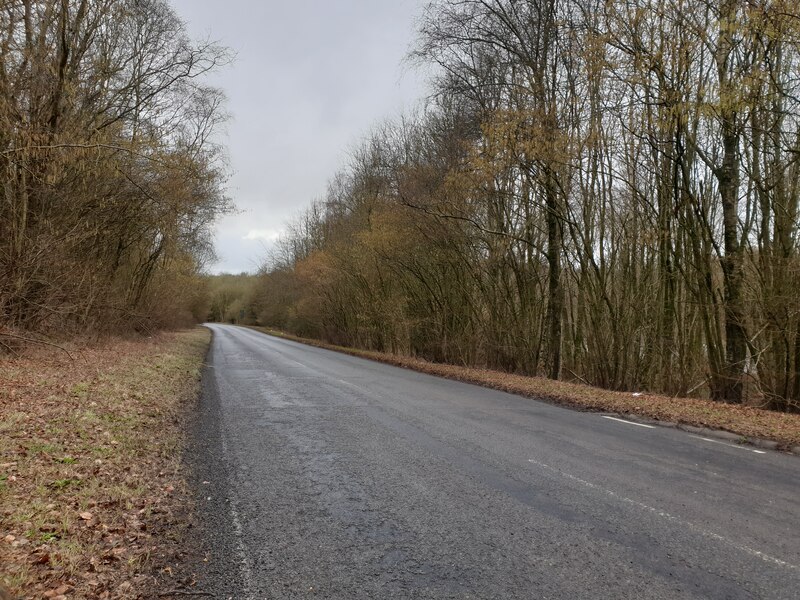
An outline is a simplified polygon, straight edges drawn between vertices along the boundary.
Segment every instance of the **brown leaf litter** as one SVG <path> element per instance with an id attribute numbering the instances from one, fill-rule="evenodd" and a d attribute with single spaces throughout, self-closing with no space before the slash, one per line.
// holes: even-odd
<path id="1" fill-rule="evenodd" d="M 180 530 L 185 527 L 188 493 L 181 466 L 182 428 L 186 407 L 196 398 L 201 366 L 209 340 L 209 331 L 199 328 L 191 331 L 161 334 L 145 339 L 110 339 L 89 348 L 72 349 L 74 360 L 53 349 L 34 349 L 19 357 L 0 357 L 0 581 L 8 585 L 14 598 L 59 600 L 77 598 L 92 600 L 154 597 L 159 572 L 169 574 L 182 552 Z"/>

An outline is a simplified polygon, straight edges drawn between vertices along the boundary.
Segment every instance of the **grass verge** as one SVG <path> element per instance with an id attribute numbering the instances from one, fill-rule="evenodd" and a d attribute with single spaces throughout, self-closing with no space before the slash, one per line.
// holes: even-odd
<path id="1" fill-rule="evenodd" d="M 105 341 L 102 345 L 77 352 L 73 360 L 49 350 L 0 361 L 0 577 L 17 598 L 90 599 L 156 597 L 156 573 L 171 573 L 170 561 L 181 553 L 181 531 L 189 493 L 180 467 L 185 409 L 198 393 L 201 367 L 210 338 L 210 331 L 200 328 L 190 331 L 160 334 L 149 339 Z"/>
<path id="2" fill-rule="evenodd" d="M 770 440 L 776 442 L 779 449 L 787 450 L 800 448 L 800 415 L 781 413 L 747 406 L 731 405 L 704 399 L 671 397 L 645 393 L 616 392 L 581 384 L 506 373 L 492 370 L 435 363 L 416 358 L 337 346 L 317 340 L 297 337 L 287 333 L 263 327 L 250 327 L 267 334 L 425 373 L 479 385 L 535 399 L 541 399 L 583 410 L 629 415 L 661 422 L 720 430 L 741 436 L 741 441 L 756 440 Z"/>

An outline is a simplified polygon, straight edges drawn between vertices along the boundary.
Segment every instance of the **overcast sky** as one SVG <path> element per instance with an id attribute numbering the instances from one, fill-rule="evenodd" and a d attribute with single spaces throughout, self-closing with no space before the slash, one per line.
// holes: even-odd
<path id="1" fill-rule="evenodd" d="M 275 240 L 285 222 L 325 192 L 327 181 L 346 160 L 348 150 L 368 133 L 371 126 L 414 106 L 424 93 L 421 74 L 400 64 L 415 39 L 415 25 L 425 0 L 170 0 L 194 38 L 211 38 L 232 49 L 238 56 L 233 64 L 210 78 L 210 83 L 224 89 L 228 97 L 228 108 L 232 116 L 226 138 L 233 173 L 228 190 L 241 214 L 224 218 L 217 227 L 217 250 L 221 260 L 211 269 L 215 272 L 255 271 L 264 253 L 264 246 Z"/>

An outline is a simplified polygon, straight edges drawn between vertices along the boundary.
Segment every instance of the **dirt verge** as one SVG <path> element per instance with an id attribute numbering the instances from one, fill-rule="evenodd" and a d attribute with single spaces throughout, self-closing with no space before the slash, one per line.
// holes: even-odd
<path id="1" fill-rule="evenodd" d="M 416 358 L 336 346 L 318 340 L 302 338 L 268 328 L 250 327 L 261 332 L 303 343 L 430 374 L 568 406 L 582 410 L 614 413 L 659 422 L 663 424 L 705 428 L 735 434 L 742 443 L 752 442 L 760 444 L 763 440 L 773 441 L 772 447 L 800 452 L 800 414 L 787 414 L 747 406 L 731 405 L 698 398 L 677 398 L 646 393 L 616 392 L 581 384 L 506 373 L 492 370 L 435 363 Z"/>
<path id="2" fill-rule="evenodd" d="M 189 331 L 163 334 L 140 340 L 109 340 L 96 347 L 73 351 L 73 360 L 55 349 L 38 350 L 23 357 L 0 360 L 0 577 L 15 597 L 64 599 L 153 598 L 165 585 L 168 590 L 175 562 L 179 564 L 190 501 L 182 465 L 185 411 L 198 395 L 200 371 L 210 338 L 210 331 L 200 328 Z"/>

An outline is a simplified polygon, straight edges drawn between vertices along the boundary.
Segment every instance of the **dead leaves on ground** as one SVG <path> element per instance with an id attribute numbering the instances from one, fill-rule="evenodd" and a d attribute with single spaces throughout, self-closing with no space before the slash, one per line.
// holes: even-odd
<path id="1" fill-rule="evenodd" d="M 141 340 L 115 340 L 83 351 L 74 363 L 44 352 L 0 361 L 0 576 L 20 598 L 84 598 L 88 600 L 152 597 L 158 565 L 181 552 L 174 531 L 180 527 L 185 487 L 180 471 L 181 408 L 196 392 L 200 366 L 209 335 L 204 329 Z"/>

